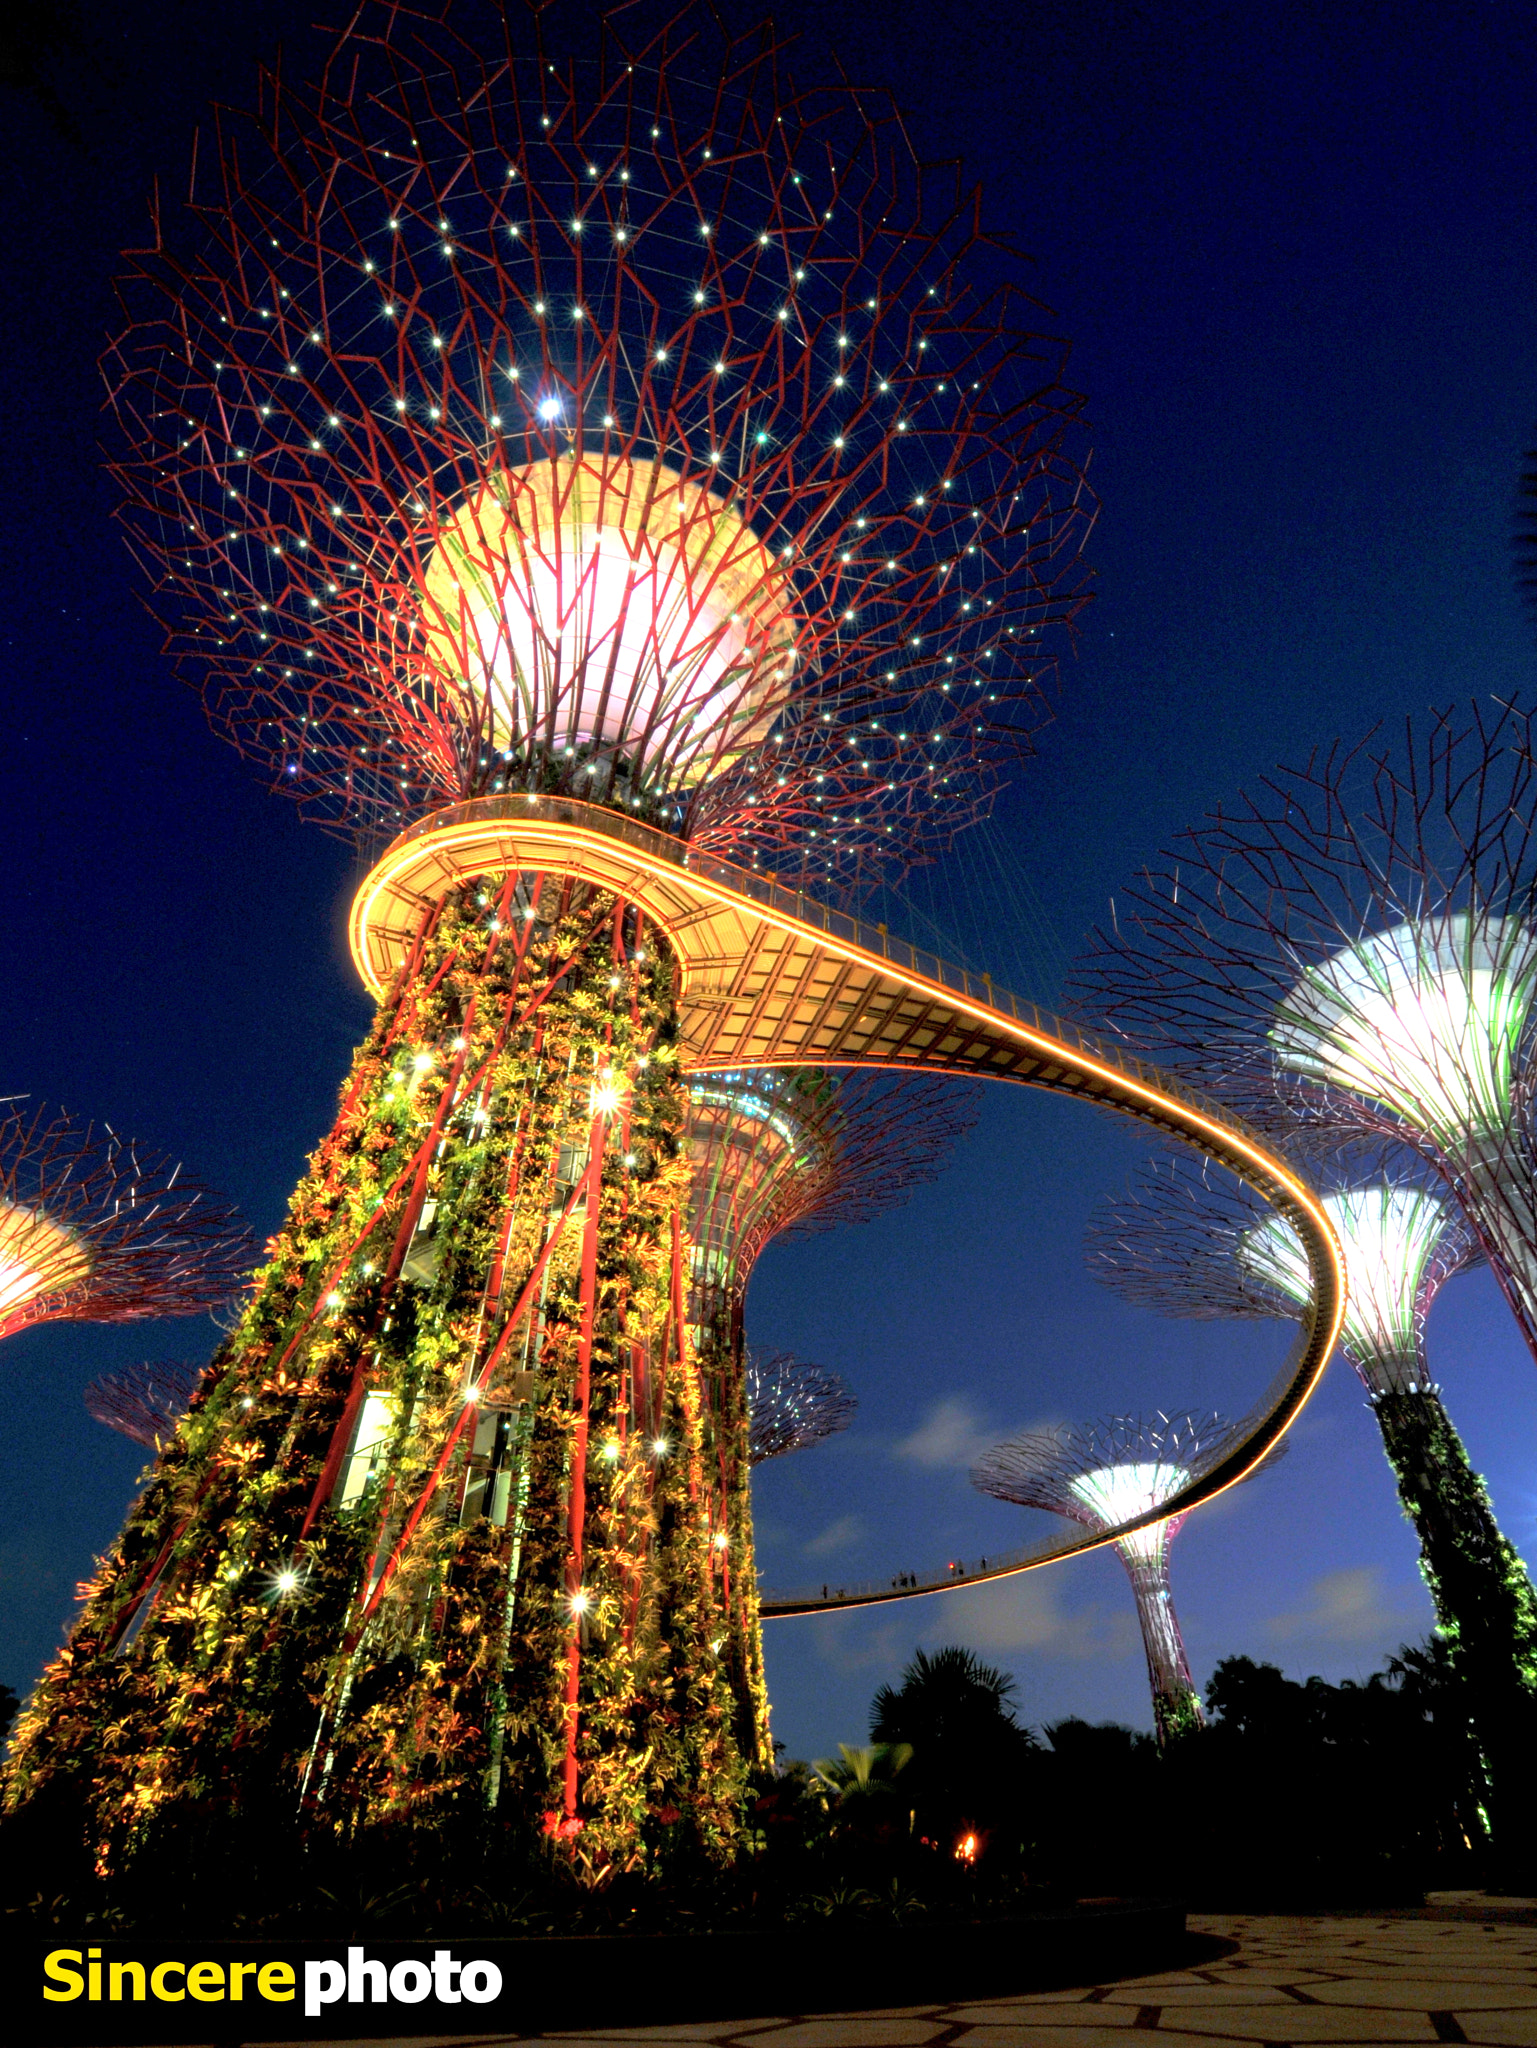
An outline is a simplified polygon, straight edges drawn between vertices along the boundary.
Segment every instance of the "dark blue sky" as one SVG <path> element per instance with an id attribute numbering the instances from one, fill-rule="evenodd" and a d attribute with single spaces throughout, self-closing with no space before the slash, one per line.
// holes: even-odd
<path id="1" fill-rule="evenodd" d="M 1100 591 L 1064 673 L 1059 717 L 990 830 L 912 896 L 1000 978 L 1050 1001 L 1062 960 L 1134 864 L 1241 781 L 1328 738 L 1476 692 L 1531 692 L 1537 644 L 1510 590 L 1508 539 L 1520 456 L 1537 435 L 1537 41 L 1526 5 L 1307 8 L 831 2 L 781 9 L 814 71 L 836 47 L 851 75 L 895 87 L 923 155 L 965 154 L 1074 345 L 1072 380 L 1089 395 L 1102 516 L 1091 545 Z M 50 11 L 0 85 L 4 328 L 3 801 L 12 847 L 0 921 L 0 1093 L 28 1090 L 178 1151 L 272 1229 L 368 1015 L 341 940 L 353 869 L 347 848 L 300 822 L 217 740 L 159 654 L 97 470 L 97 371 L 117 250 L 140 236 L 151 179 L 179 188 L 195 121 L 211 96 L 245 98 L 258 55 L 314 53 L 300 5 L 127 4 Z M 998 1091 L 948 1177 L 882 1224 L 767 1254 L 748 1305 L 751 1336 L 843 1370 L 864 1403 L 847 1438 L 759 1475 L 761 1555 L 772 1582 L 851 1577 L 1012 1544 L 1025 1519 L 969 1493 L 967 1457 L 1008 1426 L 1146 1405 L 1238 1405 L 1258 1391 L 1284 1333 L 1171 1324 L 1121 1307 L 1081 1272 L 1082 1219 L 1137 1154 L 1136 1138 L 1072 1104 Z M 1376 1437 L 1349 1373 L 1334 1366 L 1279 1471 L 1196 1517 L 1177 1541 L 1174 1579 L 1199 1679 L 1234 1649 L 1332 1675 L 1362 1671 L 1430 1619 Z M 920 1644 L 965 1639 L 1017 1672 L 1031 1719 L 1072 1711 L 1150 1721 L 1126 1586 L 1114 1559 L 1096 1556 L 984 1592 L 767 1631 L 777 1732 L 801 1754 L 862 1737 L 869 1694 Z M 75 1582 L 118 1525 L 140 1465 L 135 1449 L 85 1420 L 78 1391 L 104 1365 L 152 1355 L 206 1357 L 215 1333 L 191 1323 L 32 1332 L 0 1350 L 0 1678 L 25 1686 L 59 1637 Z M 1435 1365 L 1511 1535 L 1530 1551 L 1537 1529 L 1537 1374 L 1486 1277 L 1456 1281 L 1432 1320 Z"/>

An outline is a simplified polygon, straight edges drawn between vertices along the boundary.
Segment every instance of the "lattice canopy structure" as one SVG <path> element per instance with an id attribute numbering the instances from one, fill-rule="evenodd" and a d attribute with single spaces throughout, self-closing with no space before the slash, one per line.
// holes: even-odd
<path id="1" fill-rule="evenodd" d="M 494 49 L 399 9 L 366 9 L 316 81 L 267 79 L 254 124 L 221 123 L 216 163 L 195 184 L 196 229 L 141 255 L 122 290 L 129 321 L 108 358 L 126 519 L 181 666 L 203 688 L 214 722 L 310 809 L 370 836 L 429 810 L 499 790 L 563 791 L 633 809 L 706 845 L 824 879 L 944 842 L 1042 715 L 1053 627 L 1069 622 L 1087 593 L 1077 557 L 1092 509 L 1078 462 L 1080 401 L 1061 385 L 1064 351 L 1017 288 L 969 281 L 1006 246 L 982 232 L 977 198 L 953 169 L 920 168 L 882 95 L 792 82 L 771 30 L 730 31 L 702 7 L 652 29 L 622 8 L 606 22 L 600 59 L 572 61 L 551 18 L 513 6 Z"/>
<path id="2" fill-rule="evenodd" d="M 871 1072 L 834 1075 L 820 1070 L 791 1068 L 702 1074 L 689 1079 L 686 1145 L 693 1177 L 689 1229 L 693 1255 L 692 1315 L 700 1331 L 719 1318 L 738 1323 L 748 1281 L 762 1249 L 774 1237 L 799 1235 L 862 1222 L 907 1199 L 915 1187 L 933 1178 L 977 1117 L 981 1089 L 974 1083 L 936 1077 L 899 1078 Z"/>
<path id="3" fill-rule="evenodd" d="M 1349 1291 L 1340 1344 L 1365 1387 L 1405 1513 L 1419 1540 L 1420 1564 L 1491 1769 L 1505 1830 L 1520 1826 L 1530 1762 L 1528 1742 L 1537 1694 L 1537 1598 L 1521 1556 L 1499 1527 L 1491 1501 L 1447 1410 L 1426 1354 L 1425 1320 L 1442 1285 L 1482 1256 L 1477 1240 L 1430 1165 L 1406 1147 L 1380 1144 L 1325 1147 L 1315 1141 L 1298 1149 L 1343 1249 Z M 1090 1270 L 1125 1299 L 1175 1315 L 1205 1317 L 1297 1314 L 1308 1297 L 1297 1240 L 1286 1222 L 1186 1154 L 1151 1161 L 1091 1222 L 1088 1244 Z"/>
<path id="4" fill-rule="evenodd" d="M 748 1355 L 745 1384 L 749 1423 L 749 1458 L 752 1466 L 818 1444 L 847 1428 L 857 1409 L 857 1400 L 838 1374 L 783 1352 Z"/>
<path id="5" fill-rule="evenodd" d="M 1537 768 L 1530 713 L 1476 703 L 1464 712 L 1438 714 L 1398 742 L 1376 732 L 1352 749 L 1338 744 L 1276 774 L 1184 836 L 1124 895 L 1073 979 L 1075 1009 L 1235 1101 L 1261 1126 L 1283 1132 L 1300 1118 L 1347 1137 L 1403 1142 L 1430 1163 L 1478 1236 L 1532 1347 L 1537 1350 L 1537 1162 L 1531 1143 L 1532 1013 L 1536 988 Z"/>
<path id="6" fill-rule="evenodd" d="M 1476 1238 L 1436 1175 L 1417 1154 L 1395 1144 L 1326 1144 L 1293 1141 L 1299 1167 L 1320 1190 L 1322 1205 L 1343 1249 L 1349 1288 L 1339 1344 L 1372 1398 L 1434 1390 L 1425 1350 L 1425 1318 L 1445 1281 L 1483 1258 Z M 1234 1181 L 1185 1154 L 1167 1154 L 1149 1161 L 1130 1181 L 1123 1195 L 1103 1204 L 1091 1220 L 1086 1242 L 1089 1267 L 1096 1277 L 1125 1299 L 1167 1314 L 1200 1317 L 1267 1317 L 1296 1315 L 1308 1300 L 1306 1268 L 1294 1229 Z"/>
<path id="7" fill-rule="evenodd" d="M 204 1372 L 198 1367 L 181 1361 L 154 1361 L 99 1376 L 88 1384 L 83 1395 L 85 1409 L 92 1418 L 153 1451 L 162 1449 L 186 1414 Z"/>
<path id="8" fill-rule="evenodd" d="M 256 1244 L 232 1205 L 165 1156 L 63 1113 L 16 1104 L 0 1109 L 0 1338 L 42 1321 L 128 1321 L 205 1311 L 229 1299 L 248 1277 L 256 1257 Z"/>
<path id="9" fill-rule="evenodd" d="M 1232 1429 L 1217 1415 L 1158 1414 L 1147 1417 L 1113 1417 L 1085 1428 L 1026 1432 L 995 1447 L 973 1468 L 973 1485 L 993 1498 L 1058 1514 L 1097 1532 L 1155 1510 L 1182 1489 L 1199 1463 L 1219 1451 Z M 1203 1723 L 1203 1714 L 1181 1635 L 1169 1585 L 1168 1550 L 1185 1517 L 1177 1515 L 1130 1532 L 1114 1543 L 1134 1590 L 1147 1659 L 1156 1731 L 1161 1743 Z"/>

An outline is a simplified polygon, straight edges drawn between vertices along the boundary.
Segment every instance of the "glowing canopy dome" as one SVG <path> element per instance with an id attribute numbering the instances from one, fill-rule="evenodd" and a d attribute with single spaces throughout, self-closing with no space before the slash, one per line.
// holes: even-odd
<path id="1" fill-rule="evenodd" d="M 206 153 L 189 212 L 134 257 L 108 362 L 126 523 L 176 651 L 220 729 L 313 813 L 370 838 L 481 795 L 568 794 L 635 811 L 703 849 L 824 882 L 904 865 L 970 822 L 1047 713 L 1052 641 L 1089 596 L 1078 558 L 1094 509 L 1078 456 L 1082 399 L 1062 382 L 1066 354 L 1000 263 L 971 191 L 913 154 L 900 113 L 882 94 L 789 77 L 783 38 L 709 8 L 606 11 L 597 55 L 573 57 L 558 9 L 503 0 L 484 42 L 413 10 L 364 1 L 321 74 L 274 77 L 255 127 L 221 126 L 215 197 Z"/>
<path id="2" fill-rule="evenodd" d="M 42 1210 L 9 1201 L 0 1201 L 0 1329 L 41 1297 L 66 1294 L 82 1285 L 90 1276 L 94 1262 L 91 1250 L 76 1232 L 50 1219 Z"/>
<path id="3" fill-rule="evenodd" d="M 1340 1242 L 1349 1286 L 1340 1344 L 1370 1385 L 1402 1385 L 1405 1391 L 1416 1391 L 1427 1376 L 1421 1366 L 1419 1324 L 1427 1272 L 1458 1221 L 1449 1203 L 1431 1190 L 1417 1185 L 1376 1183 L 1347 1188 L 1325 1198 L 1322 1204 Z M 1234 1250 L 1244 1271 L 1300 1306 L 1310 1298 L 1308 1271 L 1300 1241 L 1286 1219 L 1271 1214 L 1241 1236 Z"/>
<path id="4" fill-rule="evenodd" d="M 1188 1469 L 1175 1463 L 1137 1462 L 1099 1467 L 1067 1479 L 1068 1490 L 1086 1512 L 1080 1518 L 1098 1527 L 1110 1528 L 1161 1505 L 1184 1487 L 1190 1476 Z M 1157 1561 L 1183 1517 L 1134 1530 L 1118 1541 L 1116 1548 L 1127 1561 Z"/>
<path id="5" fill-rule="evenodd" d="M 424 576 L 425 645 L 443 674 L 489 708 L 487 743 L 511 755 L 535 744 L 560 753 L 593 747 L 623 757 L 632 781 L 687 786 L 720 769 L 762 738 L 789 695 L 797 631 L 787 578 L 744 518 L 713 490 L 647 458 L 603 461 L 559 456 L 499 472 L 446 520 Z"/>
<path id="6" fill-rule="evenodd" d="M 1281 1004 L 1269 1038 L 1283 1067 L 1379 1101 L 1414 1128 L 1452 1146 L 1470 1134 L 1500 1134 L 1509 1121 L 1515 1063 L 1537 984 L 1537 936 L 1516 918 L 1454 915 L 1401 924 L 1343 949 L 1305 974 Z"/>

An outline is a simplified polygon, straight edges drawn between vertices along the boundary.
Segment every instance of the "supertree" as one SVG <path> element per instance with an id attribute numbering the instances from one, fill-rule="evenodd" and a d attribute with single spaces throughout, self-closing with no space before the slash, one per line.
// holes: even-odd
<path id="1" fill-rule="evenodd" d="M 181 1361 L 155 1361 L 98 1376 L 82 1390 L 86 1412 L 94 1419 L 154 1451 L 162 1450 L 187 1412 L 202 1376 L 202 1368 Z"/>
<path id="2" fill-rule="evenodd" d="M 1061 1515 L 1099 1534 L 1170 1501 L 1232 1434 L 1231 1426 L 1215 1415 L 1156 1413 L 1149 1417 L 1113 1417 L 1081 1429 L 1027 1431 L 996 1446 L 972 1470 L 973 1485 L 996 1499 Z M 1160 1743 L 1202 1725 L 1204 1719 L 1172 1601 L 1168 1561 L 1169 1544 L 1186 1517 L 1176 1514 L 1123 1536 L 1114 1545 L 1132 1583 L 1147 1660 L 1156 1732 Z"/>
<path id="3" fill-rule="evenodd" d="M 1340 1346 L 1366 1389 L 1403 1506 L 1419 1542 L 1421 1567 L 1455 1671 L 1465 1683 L 1472 1721 L 1487 1761 L 1496 1801 L 1531 1772 L 1527 1703 L 1537 1686 L 1537 1601 L 1524 1563 L 1499 1528 L 1488 1494 L 1443 1403 L 1425 1353 L 1425 1321 L 1441 1285 L 1480 1256 L 1475 1239 L 1439 1180 L 1416 1154 L 1385 1144 L 1323 1148 L 1315 1142 L 1305 1148 L 1307 1167 L 1343 1249 L 1349 1290 Z M 1252 1199 L 1238 1184 L 1180 1155 L 1149 1163 L 1090 1223 L 1089 1264 L 1098 1277 L 1126 1299 L 1178 1316 L 1235 1317 L 1294 1315 L 1309 1297 L 1301 1244 L 1288 1223 Z"/>
<path id="4" fill-rule="evenodd" d="M 1439 713 L 1397 745 L 1376 731 L 1352 748 L 1338 743 L 1276 773 L 1181 837 L 1114 902 L 1112 920 L 1075 971 L 1072 1000 L 1077 1011 L 1210 1086 L 1270 1130 L 1304 1119 L 1349 1136 L 1405 1142 L 1434 1167 L 1468 1218 L 1532 1348 L 1537 1352 L 1537 1197 L 1530 1127 L 1537 1039 L 1529 1028 L 1537 982 L 1537 930 L 1530 901 L 1537 876 L 1537 769 L 1530 714 L 1512 706 L 1474 704 L 1465 714 Z"/>
<path id="5" fill-rule="evenodd" d="M 688 1225 L 691 1259 L 685 1314 L 706 1406 L 712 1417 L 721 1523 L 710 1539 L 722 1553 L 723 1655 L 732 1670 L 738 1699 L 755 1710 L 754 1742 L 761 1748 L 769 1744 L 756 1578 L 731 1574 L 730 1559 L 752 1555 L 750 1466 L 845 1426 L 855 1406 L 838 1379 L 779 1354 L 754 1369 L 745 1345 L 745 1298 L 757 1260 L 769 1242 L 863 1222 L 907 1199 L 914 1187 L 932 1178 L 976 1116 L 981 1088 L 975 1083 L 789 1068 L 695 1075 L 686 1084 L 684 1147 L 690 1170 Z"/>
<path id="6" fill-rule="evenodd" d="M 839 1375 L 779 1351 L 769 1355 L 748 1353 L 746 1392 L 749 1422 L 749 1461 L 753 1466 L 819 1443 L 849 1427 L 858 1402 Z"/>
<path id="7" fill-rule="evenodd" d="M 178 1162 L 63 1113 L 13 1104 L 0 1115 L 0 1338 L 46 1321 L 122 1322 L 205 1311 L 229 1299 L 255 1265 L 256 1245 L 230 1203 L 185 1173 Z"/>
<path id="8" fill-rule="evenodd" d="M 308 1827 L 483 1838 L 487 1815 L 562 1839 L 587 1873 L 649 1867 L 663 1850 L 730 1856 L 752 1753 L 723 1645 L 725 1584 L 752 1585 L 752 1554 L 730 1554 L 717 1474 L 742 1462 L 743 1403 L 711 1408 L 688 1331 L 689 1241 L 676 930 L 636 900 L 634 858 L 693 874 L 709 855 L 829 886 L 945 841 L 1040 715 L 1049 631 L 1077 609 L 1088 502 L 1068 444 L 1079 411 L 1025 301 L 965 283 L 981 233 L 975 196 L 953 175 L 919 170 L 891 106 L 848 88 L 793 88 L 769 31 L 733 35 L 702 9 L 650 30 L 620 9 L 593 64 L 567 62 L 546 10 L 465 33 L 394 7 L 362 11 L 313 80 L 267 78 L 254 122 L 223 117 L 187 222 L 162 222 L 122 287 L 126 321 L 107 358 L 125 522 L 173 650 L 223 731 L 314 813 L 364 837 L 400 832 L 357 898 L 358 958 L 388 904 L 407 918 L 374 1021 L 248 1311 L 103 1567 L 69 1647 L 25 1717 L 8 1785 L 13 1806 L 77 1788 L 110 1868 L 222 1801 L 225 1838 L 288 1801 Z M 582 856 L 526 850 L 552 816 Z M 91 1704 L 111 1684 L 115 1744 L 103 1750 Z"/>

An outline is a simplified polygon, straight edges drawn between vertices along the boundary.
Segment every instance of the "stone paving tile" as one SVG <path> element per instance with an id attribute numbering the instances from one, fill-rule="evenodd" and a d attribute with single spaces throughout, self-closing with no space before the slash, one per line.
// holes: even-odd
<path id="1" fill-rule="evenodd" d="M 1537 1987 L 1522 1988 L 1510 1985 L 1486 1986 L 1478 1983 L 1387 1976 L 1355 1978 L 1308 1986 L 1310 1996 L 1323 2003 L 1381 2008 L 1462 2011 L 1482 2009 L 1530 2008 L 1537 2019 Z"/>
<path id="2" fill-rule="evenodd" d="M 964 2039 L 978 2048 L 989 2048 L 1005 2031 L 1012 2037 L 1017 2030 L 1066 2023 L 1062 2005 L 1041 2001 L 1011 2008 L 963 2008 L 950 2011 L 946 2018 L 969 2028 Z M 1081 1992 L 1071 2015 L 1071 2023 L 1077 2027 L 1108 2028 L 1127 2028 L 1135 2023 L 1138 2007 L 1105 2003 L 1084 2004 Z"/>
<path id="3" fill-rule="evenodd" d="M 839 2015 L 794 2024 L 774 2033 L 772 2039 L 776 2048 L 915 2048 L 934 2039 L 942 2029 L 935 2021 Z"/>
<path id="4" fill-rule="evenodd" d="M 946 2005 L 944 2017 L 968 2028 L 984 2028 L 988 2025 L 1006 2025 L 1029 2018 L 1034 2012 L 1060 2020 L 1063 2005 L 1085 2005 L 1083 2014 L 1074 2013 L 1075 2025 L 1105 2025 L 1109 2028 L 1129 2028 L 1131 2017 L 1123 2005 L 1116 2007 L 1112 2019 L 1094 2020 L 1094 2014 L 1112 2010 L 1096 2001 L 1085 2006 L 1089 1991 L 1038 1991 L 1034 1993 L 1023 1993 L 1014 1999 L 990 1999 L 986 2005 Z"/>
<path id="5" fill-rule="evenodd" d="M 1193 1982 L 1186 1985 L 1159 1987 L 1155 1996 L 1145 1985 L 1134 1982 L 1116 1984 L 1107 1994 L 1106 2003 L 1139 2005 L 1158 2004 L 1165 2008 L 1197 2007 L 1217 2003 L 1228 2005 L 1290 2004 L 1283 1991 L 1272 1985 L 1252 1984 L 1230 1977 L 1217 1982 Z"/>
<path id="6" fill-rule="evenodd" d="M 1122 1988 L 1151 1988 L 1185 1986 L 1209 1983 L 1211 1966 L 1196 1968 L 1156 1972 L 1116 1980 Z M 1222 1964 L 1226 1968 L 1226 1958 Z"/>
<path id="7" fill-rule="evenodd" d="M 933 2019 L 942 2014 L 948 2015 L 951 2008 L 931 2002 L 925 2004 L 886 2008 L 869 2008 L 857 2017 L 864 2018 L 889 2019 L 916 2018 Z M 817 2012 L 805 2015 L 806 2019 L 817 2020 L 847 2018 L 847 2014 L 842 2012 L 832 2013 Z M 785 2025 L 783 2021 L 758 2023 L 779 2026 Z"/>
<path id="8" fill-rule="evenodd" d="M 1476 2044 L 1494 2044 L 1494 2048 L 1537 2048 L 1537 2016 L 1529 2013 L 1481 2013 L 1459 2015 L 1467 2040 Z"/>
<path id="9" fill-rule="evenodd" d="M 554 2041 L 569 2039 L 628 2041 L 655 2043 L 666 2041 L 714 2041 L 727 2026 L 733 2034 L 781 2027 L 785 2022 L 776 2018 L 748 2018 L 733 2022 L 680 2023 L 664 2026 L 595 2030 L 550 2032 L 538 2038 Z"/>
<path id="10" fill-rule="evenodd" d="M 1271 2008 L 1235 2007 L 1204 2009 L 1198 2012 L 1180 2010 L 1179 2025 L 1190 2032 L 1249 2042 L 1285 2041 L 1289 2048 L 1303 2044 L 1355 2042 L 1432 2042 L 1439 2038 L 1428 2014 L 1412 2011 L 1347 2009 L 1343 2011 L 1332 2006 L 1291 2006 L 1282 2017 Z"/>
<path id="11" fill-rule="evenodd" d="M 494 2037 L 453 2034 L 433 2037 L 387 2037 L 346 2043 L 344 2048 L 508 2048 L 518 2037 Z M 294 2043 L 264 2043 L 261 2048 L 318 2048 L 314 2042 Z"/>
<path id="12" fill-rule="evenodd" d="M 1102 2031 L 1066 2021 L 1038 2027 L 1022 2027 L 1011 2037 L 1015 2048 L 1104 2048 L 1105 2037 Z M 1212 2048 L 1211 2038 L 1160 2027 L 1154 2036 L 1160 2048 Z M 971 2036 L 961 2035 L 956 2048 L 964 2048 Z M 1000 2036 L 1009 2030 L 991 2030 Z M 1006 2048 L 1000 2039 L 995 2048 Z"/>
<path id="13" fill-rule="evenodd" d="M 1198 1981 L 1210 1981 L 1219 1977 L 1222 1982 L 1307 1986 L 1316 1981 L 1329 1981 L 1347 1972 L 1314 1963 L 1310 1953 L 1308 1965 L 1284 1960 L 1260 1963 L 1237 1957 L 1218 1959 L 1205 1966 Z M 1370 1974 L 1361 1958 L 1353 1958 L 1349 1967 L 1349 1974 Z M 1146 1985 L 1157 1980 L 1137 1979 L 1138 1984 Z"/>
<path id="14" fill-rule="evenodd" d="M 1318 1973 L 1327 1976 L 1349 1976 L 1360 1980 L 1389 1979 L 1410 1974 L 1420 1977 L 1430 1974 L 1436 1980 L 1453 1984 L 1461 1982 L 1495 1986 L 1504 1985 L 1520 1990 L 1537 1988 L 1537 1970 L 1506 1957 L 1481 1964 L 1443 1957 L 1393 1959 L 1360 1955 L 1340 1970 Z M 1298 1974 L 1283 1981 L 1303 1982 L 1302 1975 Z"/>

